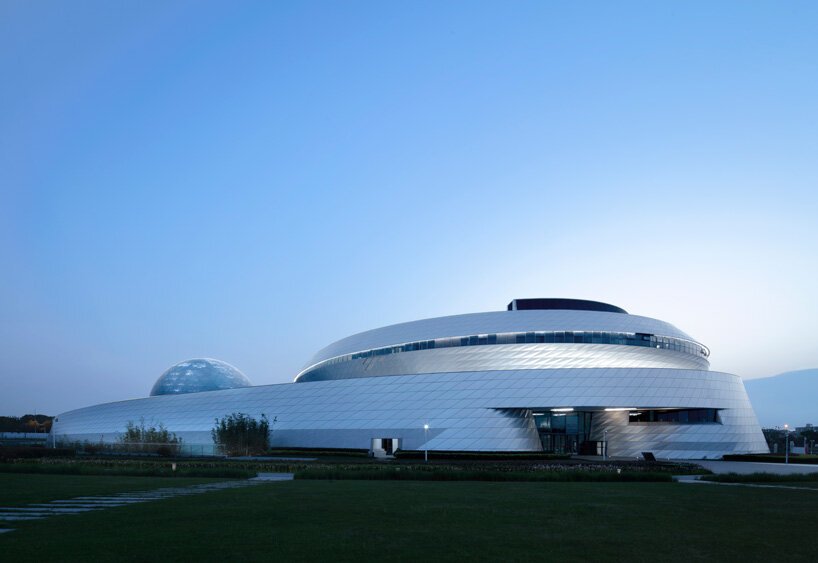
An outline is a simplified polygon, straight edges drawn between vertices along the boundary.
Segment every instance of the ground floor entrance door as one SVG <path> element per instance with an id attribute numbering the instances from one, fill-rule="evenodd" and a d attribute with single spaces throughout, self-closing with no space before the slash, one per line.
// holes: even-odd
<path id="1" fill-rule="evenodd" d="M 544 452 L 560 454 L 573 454 L 579 452 L 580 441 L 579 437 L 575 434 L 545 433 L 540 433 L 540 437 Z"/>
<path id="2" fill-rule="evenodd" d="M 592 421 L 592 412 L 566 412 L 562 409 L 557 410 L 561 412 L 555 412 L 549 409 L 541 409 L 533 412 L 534 421 L 537 428 L 544 452 L 560 454 L 574 454 L 583 453 L 585 444 L 589 439 Z"/>
<path id="3" fill-rule="evenodd" d="M 370 450 L 371 454 L 376 456 L 383 455 L 393 455 L 395 451 L 400 448 L 400 438 L 373 438 L 372 441 Z"/>
<path id="4" fill-rule="evenodd" d="M 393 439 L 389 438 L 384 438 L 386 439 L 382 439 L 382 446 L 387 455 L 392 455 L 394 451 L 393 446 Z"/>

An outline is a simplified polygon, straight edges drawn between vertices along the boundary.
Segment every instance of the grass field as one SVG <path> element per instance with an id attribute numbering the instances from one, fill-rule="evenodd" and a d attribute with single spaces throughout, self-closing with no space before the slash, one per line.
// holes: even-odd
<path id="1" fill-rule="evenodd" d="M 701 559 L 725 561 L 816 560 L 809 538 L 818 524 L 818 492 L 668 483 L 527 483 L 362 481 L 294 481 L 265 484 L 239 490 L 222 491 L 39 521 L 15 523 L 16 532 L 0 535 L 0 559 L 9 561 L 282 560 L 465 560 L 498 561 L 561 560 L 674 561 Z M 181 479 L 31 475 L 0 475 L 0 505 L 31 498 L 66 498 L 73 495 L 132 490 L 183 484 Z"/>

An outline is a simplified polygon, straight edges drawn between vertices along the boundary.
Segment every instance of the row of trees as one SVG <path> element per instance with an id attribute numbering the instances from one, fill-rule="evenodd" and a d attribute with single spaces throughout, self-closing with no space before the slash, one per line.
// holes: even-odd
<path id="1" fill-rule="evenodd" d="M 763 428 L 762 430 L 770 450 L 775 453 L 783 453 L 785 450 L 785 445 L 787 438 L 790 442 L 790 445 L 798 447 L 806 446 L 810 451 L 818 442 L 818 429 L 811 429 L 798 432 L 792 430 L 788 431 L 781 428 Z"/>
<path id="2" fill-rule="evenodd" d="M 27 414 L 20 417 L 0 416 L 0 432 L 47 433 L 50 431 L 53 417 L 45 415 L 33 414 Z"/>
<path id="3" fill-rule="evenodd" d="M 263 453 L 270 448 L 270 422 L 264 413 L 259 419 L 243 413 L 233 413 L 222 418 L 216 418 L 214 427 L 211 431 L 212 439 L 221 453 L 231 456 L 244 455 L 254 455 Z M 127 423 L 125 431 L 119 438 L 120 443 L 128 452 L 151 453 L 166 456 L 179 455 L 182 445 L 182 438 L 171 432 L 161 423 L 157 425 L 147 425 L 143 417 L 138 424 L 131 421 Z"/>

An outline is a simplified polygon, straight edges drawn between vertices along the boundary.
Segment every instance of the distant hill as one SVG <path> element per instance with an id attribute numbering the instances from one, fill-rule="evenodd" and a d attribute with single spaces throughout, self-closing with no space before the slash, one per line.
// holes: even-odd
<path id="1" fill-rule="evenodd" d="M 803 426 L 807 423 L 818 424 L 818 368 L 783 373 L 772 377 L 744 381 L 748 395 L 762 427 L 770 427 L 781 426 L 786 423 L 792 428 L 799 426 Z"/>

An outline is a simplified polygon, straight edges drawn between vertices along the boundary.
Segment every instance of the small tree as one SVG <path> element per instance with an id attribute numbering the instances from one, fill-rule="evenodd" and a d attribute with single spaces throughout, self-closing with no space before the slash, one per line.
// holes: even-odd
<path id="1" fill-rule="evenodd" d="M 269 421 L 264 413 L 259 420 L 243 413 L 233 413 L 220 419 L 215 418 L 215 426 L 211 432 L 213 440 L 221 452 L 229 456 L 258 454 L 263 453 L 269 449 Z"/>
<path id="2" fill-rule="evenodd" d="M 149 453 L 154 453 L 165 456 L 177 455 L 181 448 L 182 439 L 177 437 L 175 433 L 168 431 L 166 427 L 160 422 L 157 426 L 146 426 L 144 419 L 143 417 L 138 425 L 131 421 L 126 424 L 126 430 L 124 434 L 119 437 L 120 442 L 127 447 L 128 451 L 139 451 Z"/>

